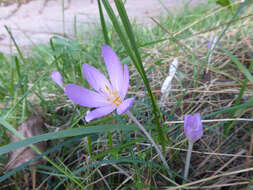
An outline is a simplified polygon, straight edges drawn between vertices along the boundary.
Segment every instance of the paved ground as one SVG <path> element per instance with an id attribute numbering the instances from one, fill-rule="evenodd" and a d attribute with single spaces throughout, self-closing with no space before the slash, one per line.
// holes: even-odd
<path id="1" fill-rule="evenodd" d="M 20 46 L 29 46 L 33 43 L 48 43 L 49 38 L 55 34 L 63 34 L 62 9 L 62 0 L 35 0 L 21 6 L 12 16 L 8 16 L 17 8 L 17 4 L 13 4 L 8 6 L 0 6 L 0 51 L 6 53 L 10 52 L 10 48 L 12 48 L 9 36 L 4 27 L 4 25 L 8 26 L 11 30 L 17 42 Z M 66 34 L 71 35 L 73 34 L 74 17 L 76 16 L 78 26 L 82 25 L 85 27 L 91 27 L 90 24 L 99 22 L 99 15 L 96 0 L 65 0 L 65 30 Z M 156 16 L 166 12 L 165 10 L 158 0 L 127 0 L 126 7 L 128 13 L 131 18 L 135 18 L 141 22 L 146 22 L 150 21 L 149 16 Z M 186 0 L 161 0 L 167 8 L 173 12 L 176 13 L 182 9 L 183 5 Z M 196 4 L 196 2 L 202 2 L 206 0 L 192 0 L 191 4 Z M 110 0 L 111 4 L 114 5 L 113 0 Z"/>

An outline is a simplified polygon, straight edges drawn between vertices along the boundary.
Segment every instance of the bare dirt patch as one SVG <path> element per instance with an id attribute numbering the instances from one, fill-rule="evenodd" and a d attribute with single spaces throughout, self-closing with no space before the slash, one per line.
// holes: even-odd
<path id="1" fill-rule="evenodd" d="M 13 4 L 13 0 L 10 1 L 6 1 L 6 6 L 0 6 L 0 29 L 1 27 L 0 34 L 1 38 L 0 45 L 0 52 L 8 53 L 11 47 L 15 49 L 11 41 L 7 32 L 4 28 L 5 24 L 11 30 L 18 45 L 23 47 L 41 43 L 48 43 L 50 37 L 56 34 L 67 34 L 68 36 L 72 36 L 74 31 L 74 21 L 76 17 L 77 26 L 82 26 L 87 29 L 91 27 L 95 23 L 99 23 L 99 16 L 98 7 L 96 1 L 86 0 L 85 1 L 81 0 L 65 0 L 64 19 L 64 26 L 63 28 L 62 0 L 42 0 L 38 1 L 34 0 L 25 0 L 19 1 L 23 4 Z M 125 6 L 130 17 L 136 19 L 140 22 L 151 22 L 150 16 L 156 16 L 167 13 L 164 7 L 160 4 L 158 0 L 128 0 Z M 168 9 L 175 13 L 179 13 L 184 4 L 185 0 L 180 0 L 176 1 L 172 0 L 168 0 L 163 3 Z M 192 0 L 192 4 L 196 6 L 197 0 Z M 109 2 L 114 6 L 113 0 Z"/>

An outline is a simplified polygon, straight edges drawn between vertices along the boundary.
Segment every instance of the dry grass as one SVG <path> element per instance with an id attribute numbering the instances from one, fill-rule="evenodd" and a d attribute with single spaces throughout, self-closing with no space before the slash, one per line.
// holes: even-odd
<path id="1" fill-rule="evenodd" d="M 253 27 L 252 16 L 233 24 L 211 54 L 211 61 L 207 64 L 208 41 L 210 37 L 223 31 L 224 27 L 218 27 L 214 31 L 210 30 L 203 33 L 196 30 L 191 29 L 192 37 L 185 39 L 178 40 L 178 44 L 172 42 L 168 40 L 158 44 L 151 48 L 143 48 L 145 52 L 148 56 L 144 59 L 145 67 L 152 89 L 159 100 L 161 96 L 160 90 L 162 83 L 167 76 L 169 67 L 174 57 L 178 57 L 179 61 L 179 67 L 177 70 L 177 79 L 173 79 L 173 87 L 167 100 L 160 103 L 162 111 L 170 115 L 179 99 L 182 98 L 181 102 L 174 114 L 175 120 L 183 120 L 183 115 L 187 113 L 201 113 L 203 116 L 219 110 L 225 109 L 233 106 L 246 78 L 236 65 L 225 52 L 220 49 L 219 44 L 233 54 L 247 69 L 252 62 L 253 48 L 253 40 L 252 35 L 247 31 L 252 31 Z M 223 174 L 227 172 L 239 171 L 243 169 L 249 169 L 249 171 L 241 174 L 226 176 L 208 180 L 188 189 L 224 189 L 226 187 L 237 190 L 242 188 L 251 183 L 250 179 L 252 163 L 253 134 L 251 129 L 252 121 L 237 121 L 233 122 L 233 127 L 227 136 L 223 136 L 224 131 L 224 127 L 232 122 L 211 122 L 206 124 L 204 136 L 194 147 L 196 151 L 192 157 L 192 168 L 189 181 L 194 181 L 217 175 Z M 175 171 L 181 174 L 184 163 L 186 142 L 182 133 L 182 124 L 169 124 L 173 128 L 168 131 L 168 135 L 173 139 L 173 146 L 167 147 L 169 152 L 174 155 L 170 159 L 170 163 Z M 241 104 L 251 99 L 253 92 L 253 85 L 248 83 L 242 97 Z M 252 118 L 252 107 L 246 109 L 237 111 L 234 116 L 240 118 Z M 194 54 L 196 56 L 193 60 L 186 56 L 185 52 L 180 49 L 180 44 L 187 47 L 187 51 Z M 230 113 L 217 116 L 213 119 L 222 119 L 231 117 Z M 142 98 L 146 96 L 145 91 L 140 90 L 134 94 Z M 181 179 L 175 179 L 175 182 L 181 184 Z M 169 121 L 171 118 L 165 117 L 165 121 Z M 138 76 L 134 72 L 133 76 Z M 167 33 L 164 38 L 168 37 Z"/>
<path id="2" fill-rule="evenodd" d="M 179 58 L 179 66 L 177 70 L 177 79 L 173 79 L 173 84 L 168 98 L 160 104 L 164 119 L 163 128 L 170 140 L 166 147 L 168 163 L 175 172 L 173 180 L 166 177 L 160 169 L 153 167 L 151 172 L 146 164 L 106 163 L 89 170 L 85 171 L 80 174 L 87 188 L 93 186 L 98 189 L 109 185 L 113 189 L 119 189 L 123 187 L 136 188 L 136 183 L 141 182 L 147 185 L 151 185 L 153 189 L 168 188 L 168 184 L 181 185 L 183 179 L 178 175 L 182 175 L 185 161 L 187 140 L 183 134 L 183 122 L 170 123 L 171 120 L 182 121 L 185 113 L 198 113 L 205 116 L 218 110 L 223 110 L 234 105 L 246 78 L 230 58 L 220 47 L 224 47 L 232 54 L 247 68 L 252 63 L 253 45 L 252 31 L 253 27 L 252 17 L 245 17 L 232 25 L 211 54 L 210 63 L 207 58 L 208 46 L 208 39 L 212 36 L 221 34 L 225 25 L 211 21 L 209 24 L 211 29 L 203 29 L 192 27 L 186 30 L 180 28 L 181 34 L 171 32 L 158 37 L 161 39 L 168 38 L 169 35 L 173 35 L 177 42 L 168 40 L 142 48 L 144 66 L 152 89 L 158 101 L 161 97 L 160 91 L 162 83 L 167 76 L 169 67 L 175 56 Z M 253 167 L 252 157 L 253 151 L 252 108 L 251 107 L 238 110 L 234 113 L 230 112 L 209 117 L 209 121 L 204 123 L 205 132 L 203 138 L 195 143 L 191 161 L 189 180 L 192 184 L 186 189 L 229 189 L 233 190 L 244 189 L 249 185 L 250 189 Z M 90 164 L 95 161 L 106 160 L 113 158 L 132 157 L 141 160 L 156 163 L 160 163 L 158 156 L 150 150 L 150 145 L 142 139 L 130 145 L 125 145 L 143 135 L 135 131 L 131 133 L 114 132 L 112 136 L 115 147 L 120 149 L 102 155 L 111 148 L 108 143 L 107 134 L 103 133 L 93 137 L 92 152 L 94 159 L 89 154 L 87 138 L 83 138 L 80 142 L 71 145 L 71 149 L 65 149 L 55 152 L 52 157 L 58 157 L 69 168 L 74 171 L 82 166 Z M 57 92 L 54 96 L 43 90 L 44 102 L 56 101 L 53 106 L 56 121 L 50 120 L 53 116 L 53 111 L 49 110 L 46 115 L 49 120 L 47 124 L 48 131 L 57 131 L 69 127 L 69 121 L 73 113 L 72 106 L 66 99 L 64 94 Z M 130 94 L 136 95 L 136 103 L 133 110 L 140 121 L 148 125 L 152 122 L 152 114 L 144 86 L 135 68 L 131 67 L 131 81 Z M 241 104 L 252 99 L 253 91 L 253 84 L 248 83 L 243 94 Z M 126 124 L 130 121 L 123 117 L 109 122 L 113 124 L 124 120 Z M 41 190 L 46 181 L 55 177 L 49 175 L 40 183 Z M 223 135 L 225 126 L 233 126 L 227 135 Z M 245 118 L 246 120 L 235 119 L 234 121 L 230 121 L 232 113 L 234 118 Z M 71 188 L 75 186 L 69 181 L 65 187 Z M 250 8 L 243 16 L 251 13 Z M 183 38 L 186 32 L 190 37 Z M 178 186 L 171 189 L 179 189 L 182 187 Z M 181 47 L 186 48 L 184 52 Z M 186 56 L 187 52 L 191 56 Z M 101 157 L 96 158 L 97 154 Z"/>

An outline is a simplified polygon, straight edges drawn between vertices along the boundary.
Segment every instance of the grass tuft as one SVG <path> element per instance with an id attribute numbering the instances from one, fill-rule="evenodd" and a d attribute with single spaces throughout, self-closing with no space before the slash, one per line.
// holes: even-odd
<path id="1" fill-rule="evenodd" d="M 251 125 L 253 98 L 252 70 L 253 62 L 253 43 L 252 34 L 253 28 L 252 15 L 253 7 L 234 1 L 227 7 L 216 6 L 212 1 L 190 9 L 187 5 L 179 15 L 172 14 L 151 19 L 147 26 L 134 21 L 128 22 L 123 4 L 118 3 L 122 24 L 118 26 L 101 18 L 102 27 L 98 24 L 88 31 L 75 27 L 75 38 L 71 39 L 66 37 L 58 36 L 52 37 L 47 45 L 39 44 L 27 52 L 15 43 L 19 55 L 8 55 L 0 54 L 0 113 L 1 117 L 0 142 L 0 188 L 19 189 L 30 186 L 32 178 L 27 168 L 30 161 L 5 174 L 4 166 L 8 156 L 7 153 L 19 148 L 43 141 L 48 141 L 48 150 L 35 160 L 45 156 L 53 162 L 37 166 L 37 189 L 170 189 L 190 188 L 215 189 L 228 188 L 234 190 L 251 188 L 252 183 L 253 133 Z M 128 64 L 130 71 L 130 81 L 129 96 L 135 97 L 136 101 L 131 111 L 157 142 L 161 139 L 161 131 L 157 131 L 152 105 L 155 101 L 161 112 L 160 124 L 162 129 L 165 143 L 163 152 L 170 168 L 171 177 L 167 176 L 166 170 L 155 150 L 151 147 L 147 138 L 142 135 L 137 126 L 133 125 L 126 115 L 119 116 L 115 114 L 87 123 L 81 121 L 88 109 L 74 104 L 67 99 L 62 89 L 51 80 L 50 73 L 57 70 L 62 74 L 64 84 L 73 83 L 90 88 L 82 74 L 81 67 L 84 62 L 96 67 L 107 73 L 101 56 L 101 46 L 107 41 L 119 56 L 122 64 Z M 186 113 L 201 113 L 203 119 L 209 119 L 204 124 L 204 136 L 194 144 L 188 181 L 181 187 L 186 154 L 186 139 L 183 133 L 182 122 L 170 124 L 171 121 L 182 121 Z M 45 120 L 46 134 L 25 139 L 17 143 L 10 143 L 7 128 L 16 133 L 17 126 L 32 115 L 42 115 Z M 162 101 L 161 86 L 167 76 L 170 65 L 176 56 L 179 61 L 176 76 L 172 81 L 172 86 L 168 98 Z M 217 35 L 219 39 L 214 49 L 208 48 L 209 39 Z M 152 93 L 154 101 L 147 97 Z M 106 14 L 100 8 L 100 15 Z M 106 1 L 102 1 L 101 5 L 106 5 Z"/>

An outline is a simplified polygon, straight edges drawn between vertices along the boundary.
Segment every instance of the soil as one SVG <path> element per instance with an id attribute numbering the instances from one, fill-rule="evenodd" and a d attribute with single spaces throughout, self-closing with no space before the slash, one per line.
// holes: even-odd
<path id="1" fill-rule="evenodd" d="M 17 2 L 17 0 L 0 0 L 0 6 L 8 6 L 14 4 L 16 4 Z M 30 2 L 32 0 L 18 0 L 18 5 L 19 4 L 22 4 Z"/>

